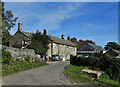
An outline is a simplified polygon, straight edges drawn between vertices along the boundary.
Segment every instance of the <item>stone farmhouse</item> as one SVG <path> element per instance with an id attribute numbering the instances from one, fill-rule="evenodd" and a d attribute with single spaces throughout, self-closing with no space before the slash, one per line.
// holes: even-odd
<path id="1" fill-rule="evenodd" d="M 22 46 L 23 48 L 27 46 L 31 41 L 31 38 L 33 33 L 27 32 L 22 31 L 22 24 L 19 20 L 18 27 L 18 29 L 16 33 L 12 36 L 11 36 L 10 40 L 10 44 L 9 45 L 11 46 L 15 44 L 23 45 Z"/>
<path id="2" fill-rule="evenodd" d="M 50 45 L 49 43 L 49 48 L 47 52 L 48 56 L 51 57 L 53 56 L 51 55 L 58 55 L 59 56 L 64 60 L 62 61 L 70 59 L 70 55 L 76 55 L 77 49 L 76 47 L 69 39 L 67 40 L 64 39 L 64 35 L 62 33 L 61 38 L 56 37 L 51 35 L 47 35 L 50 37 L 51 41 Z M 20 21 L 18 24 L 18 29 L 16 33 L 11 37 L 10 42 L 10 46 L 12 46 L 14 44 L 21 44 L 22 46 L 22 48 L 24 48 L 28 45 L 29 45 L 30 42 L 31 44 L 31 38 L 33 34 L 34 33 L 26 32 L 22 31 L 22 24 Z"/>
<path id="3" fill-rule="evenodd" d="M 50 49 L 49 48 L 47 53 L 49 57 L 52 57 L 52 55 L 59 55 L 62 59 L 63 57 L 63 61 L 66 60 L 70 59 L 70 55 L 76 55 L 77 48 L 76 47 L 69 39 L 67 40 L 64 39 L 64 35 L 62 33 L 61 38 L 58 38 L 54 36 L 49 35 L 49 36 L 52 41 L 49 45 Z"/>

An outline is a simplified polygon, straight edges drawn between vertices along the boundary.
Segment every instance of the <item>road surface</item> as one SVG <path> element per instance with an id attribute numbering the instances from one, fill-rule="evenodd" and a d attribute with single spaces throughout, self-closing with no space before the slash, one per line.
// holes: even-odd
<path id="1" fill-rule="evenodd" d="M 63 73 L 64 69 L 65 66 L 69 64 L 69 62 L 49 62 L 49 65 L 48 66 L 40 67 L 26 71 L 21 72 L 19 73 L 4 77 L 3 80 L 3 85 L 73 85 L 76 83 L 71 83 L 64 75 Z M 81 83 L 81 85 L 86 85 L 83 83 Z"/>

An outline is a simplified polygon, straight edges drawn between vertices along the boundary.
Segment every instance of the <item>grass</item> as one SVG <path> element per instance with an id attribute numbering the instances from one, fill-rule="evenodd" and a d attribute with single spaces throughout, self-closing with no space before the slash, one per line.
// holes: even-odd
<path id="1" fill-rule="evenodd" d="M 2 67 L 2 75 L 3 77 L 6 76 L 16 73 L 18 73 L 18 72 L 27 70 L 31 69 L 42 66 L 49 65 L 45 62 L 41 62 L 33 63 L 24 61 L 16 60 L 17 61 L 13 61 L 10 65 L 6 64 L 3 64 Z"/>
<path id="2" fill-rule="evenodd" d="M 109 85 L 117 87 L 120 87 L 120 83 L 116 81 L 110 79 L 108 75 L 106 74 L 101 75 L 100 78 L 100 79 L 90 77 L 85 73 L 81 71 L 86 68 L 88 67 L 78 66 L 69 65 L 67 66 L 66 67 L 64 71 L 65 76 L 69 77 L 71 79 L 77 81 L 75 80 L 82 82 L 89 83 L 87 84 L 100 85 Z"/>

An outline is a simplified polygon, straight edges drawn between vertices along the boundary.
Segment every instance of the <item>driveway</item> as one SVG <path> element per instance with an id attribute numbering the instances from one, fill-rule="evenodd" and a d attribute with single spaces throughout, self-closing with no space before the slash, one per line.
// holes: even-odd
<path id="1" fill-rule="evenodd" d="M 74 85 L 75 83 L 74 84 L 72 83 L 63 75 L 64 67 L 70 63 L 68 62 L 49 62 L 49 65 L 47 66 L 42 67 L 38 67 L 38 68 L 26 71 L 21 72 L 13 75 L 7 76 L 3 78 L 3 85 Z M 84 85 L 84 83 L 81 83 L 81 85 Z"/>

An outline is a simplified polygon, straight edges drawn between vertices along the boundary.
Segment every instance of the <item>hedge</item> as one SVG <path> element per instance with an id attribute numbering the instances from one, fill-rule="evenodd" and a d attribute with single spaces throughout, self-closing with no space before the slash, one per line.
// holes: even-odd
<path id="1" fill-rule="evenodd" d="M 87 57 L 82 57 L 72 56 L 71 54 L 70 59 L 70 64 L 78 66 L 86 66 L 91 67 L 98 68 L 103 71 L 106 72 L 111 79 L 116 80 L 120 82 L 120 59 L 119 58 L 115 58 L 107 56 L 103 55 L 105 56 L 101 56 L 101 58 L 93 56 L 90 56 L 86 58 Z"/>

